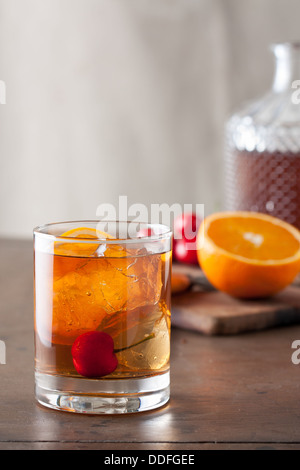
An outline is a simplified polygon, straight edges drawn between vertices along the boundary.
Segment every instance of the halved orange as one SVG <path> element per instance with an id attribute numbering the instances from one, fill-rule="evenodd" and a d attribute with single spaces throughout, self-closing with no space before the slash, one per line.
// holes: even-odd
<path id="1" fill-rule="evenodd" d="M 77 243 L 69 242 L 68 243 L 62 242 L 55 242 L 55 254 L 66 256 L 92 256 L 100 246 L 96 243 L 86 243 L 85 240 L 90 239 L 99 240 L 114 239 L 114 237 L 107 233 L 98 230 L 94 228 L 84 227 L 80 227 L 78 228 L 74 228 L 64 233 L 59 237 L 66 238 L 72 238 L 81 239 L 81 241 Z"/>
<path id="2" fill-rule="evenodd" d="M 204 219 L 198 233 L 197 240 L 197 252 L 200 265 L 209 281 L 218 289 L 234 297 L 241 298 L 261 298 L 273 295 L 291 284 L 300 271 L 300 232 L 293 226 L 274 217 L 260 213 L 244 212 L 224 212 L 213 214 Z"/>

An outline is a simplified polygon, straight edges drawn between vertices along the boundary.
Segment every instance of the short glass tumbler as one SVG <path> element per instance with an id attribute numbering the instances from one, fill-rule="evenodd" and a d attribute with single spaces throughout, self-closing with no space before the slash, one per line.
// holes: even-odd
<path id="1" fill-rule="evenodd" d="M 34 229 L 35 371 L 35 392 L 37 401 L 47 407 L 67 411 L 92 414 L 140 412 L 157 408 L 168 402 L 170 395 L 169 363 L 170 359 L 170 337 L 171 267 L 172 261 L 171 248 L 172 234 L 167 226 L 143 224 L 135 222 L 82 221 L 50 224 Z"/>

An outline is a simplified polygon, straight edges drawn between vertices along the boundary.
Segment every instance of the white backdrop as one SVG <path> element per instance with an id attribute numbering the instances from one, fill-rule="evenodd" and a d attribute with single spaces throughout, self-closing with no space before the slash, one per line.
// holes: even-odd
<path id="1" fill-rule="evenodd" d="M 7 89 L 7 103 L 0 106 L 0 236 L 31 237 L 33 226 L 47 222 L 95 217 L 98 205 L 102 203 L 117 204 L 119 195 L 127 195 L 130 204 L 135 203 L 204 203 L 207 213 L 222 207 L 222 169 L 223 125 L 228 114 L 242 101 L 263 93 L 272 84 L 273 62 L 268 47 L 274 41 L 300 39 L 299 21 L 300 5 L 299 0 L 0 0 L 0 79 L 5 81 Z"/>

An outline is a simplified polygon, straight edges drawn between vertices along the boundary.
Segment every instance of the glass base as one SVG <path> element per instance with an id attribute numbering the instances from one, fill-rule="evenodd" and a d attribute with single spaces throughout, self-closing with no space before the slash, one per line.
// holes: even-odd
<path id="1" fill-rule="evenodd" d="M 91 414 L 118 414 L 147 411 L 155 409 L 164 405 L 169 401 L 170 395 L 170 377 L 169 371 L 162 374 L 144 378 L 116 379 L 89 379 L 47 375 L 37 372 L 35 374 L 35 393 L 37 401 L 44 406 L 58 410 L 80 413 Z"/>

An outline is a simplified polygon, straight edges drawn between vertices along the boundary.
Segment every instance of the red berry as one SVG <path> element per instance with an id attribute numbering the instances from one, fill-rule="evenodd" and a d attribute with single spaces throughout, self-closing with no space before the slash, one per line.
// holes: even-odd
<path id="1" fill-rule="evenodd" d="M 77 337 L 73 344 L 71 352 L 72 353 L 74 366 L 76 370 L 80 375 L 91 378 L 94 377 L 101 377 L 112 373 L 116 368 L 118 364 L 118 360 L 114 353 L 114 343 L 112 337 L 105 332 L 95 331 L 89 331 Z"/>
<path id="2" fill-rule="evenodd" d="M 185 238 L 189 240 L 195 237 L 197 234 L 201 221 L 200 217 L 194 213 L 183 213 L 176 218 L 174 222 L 174 230 L 175 238 Z"/>
<path id="3" fill-rule="evenodd" d="M 198 262 L 197 251 L 195 247 L 196 243 L 196 237 L 192 240 L 187 240 L 184 238 L 180 240 L 177 240 L 175 245 L 174 246 L 174 258 L 179 262 L 189 264 L 198 265 L 199 263 Z"/>
<path id="4" fill-rule="evenodd" d="M 142 228 L 138 233 L 137 235 L 139 238 L 150 237 L 153 235 L 152 230 L 151 228 Z"/>
<path id="5" fill-rule="evenodd" d="M 176 260 L 176 249 L 177 241 L 174 237 L 173 235 L 172 240 L 172 251 L 173 259 Z"/>

